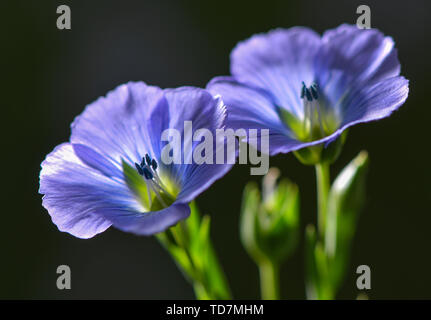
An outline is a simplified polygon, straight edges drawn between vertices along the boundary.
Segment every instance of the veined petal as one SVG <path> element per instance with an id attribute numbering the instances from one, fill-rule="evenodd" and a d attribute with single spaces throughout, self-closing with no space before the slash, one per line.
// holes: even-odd
<path id="1" fill-rule="evenodd" d="M 407 98 L 409 90 L 408 85 L 408 80 L 401 76 L 396 76 L 362 88 L 358 88 L 347 97 L 343 104 L 343 108 L 344 112 L 343 121 L 341 125 L 341 129 L 344 129 L 355 124 L 363 122 L 367 122 L 387 117 L 404 103 Z"/>
<path id="2" fill-rule="evenodd" d="M 323 35 L 322 39 L 324 43 L 316 58 L 316 67 L 319 71 L 316 74 L 322 75 L 322 71 L 342 70 L 353 78 L 356 83 L 364 81 L 370 83 L 399 75 L 400 67 L 393 39 L 384 35 L 383 33 L 376 29 L 358 29 L 356 25 L 350 25 L 344 24 L 336 28 L 326 31 Z"/>
<path id="3" fill-rule="evenodd" d="M 175 203 L 170 206 L 159 211 L 143 213 L 135 213 L 125 210 L 104 210 L 103 215 L 110 219 L 115 227 L 123 231 L 133 233 L 139 235 L 151 235 L 162 231 L 182 220 L 188 217 L 190 213 L 190 209 L 187 204 Z"/>
<path id="4" fill-rule="evenodd" d="M 234 49 L 231 54 L 231 73 L 238 81 L 251 84 L 258 87 L 263 88 L 272 93 L 278 106 L 286 108 L 290 112 L 298 116 L 303 116 L 301 100 L 299 95 L 302 81 L 309 82 L 314 81 L 315 75 L 313 66 L 315 56 L 319 49 L 321 44 L 321 37 L 311 29 L 301 27 L 286 29 L 277 29 L 265 34 L 261 34 L 255 35 L 249 39 L 239 43 Z"/>
<path id="5" fill-rule="evenodd" d="M 238 82 L 232 77 L 217 77 L 208 82 L 207 89 L 214 95 L 220 95 L 229 109 L 227 123 L 228 126 L 234 128 L 243 128 L 242 125 L 245 121 L 253 122 L 256 127 L 261 128 L 265 127 L 270 128 L 278 132 L 285 132 L 286 128 L 280 119 L 275 102 L 270 93 L 263 89 L 258 88 Z"/>
<path id="6" fill-rule="evenodd" d="M 213 164 L 196 164 L 192 158 L 194 148 L 199 142 L 193 140 L 193 136 L 198 129 L 207 129 L 212 133 L 213 139 L 213 147 L 216 148 L 216 129 L 224 128 L 226 119 L 226 108 L 223 102 L 220 98 L 212 96 L 207 90 L 191 87 L 183 87 L 181 88 L 165 90 L 165 103 L 159 103 L 150 116 L 151 127 L 150 132 L 151 136 L 155 137 L 153 145 L 153 149 L 159 148 L 156 154 L 161 154 L 161 150 L 168 142 L 160 143 L 163 130 L 168 129 L 176 129 L 181 133 L 182 149 L 184 153 L 181 164 L 173 164 L 166 165 L 161 160 L 160 165 L 161 171 L 166 172 L 180 187 L 180 192 L 176 201 L 180 202 L 187 203 L 211 185 L 217 179 L 224 175 L 232 166 L 231 164 L 223 164 L 217 165 L 215 159 L 216 154 L 214 153 Z M 184 121 L 190 121 L 192 125 L 191 136 L 186 136 L 184 130 Z M 190 142 L 190 150 L 186 150 L 183 145 Z"/>
<path id="7" fill-rule="evenodd" d="M 289 128 L 282 122 L 278 108 L 275 104 L 271 94 L 265 90 L 241 83 L 237 81 L 232 77 L 216 77 L 207 86 L 208 90 L 215 95 L 220 95 L 228 107 L 228 113 L 227 126 L 235 130 L 240 129 L 258 129 L 257 136 L 258 140 L 260 140 L 262 129 L 269 129 L 269 134 L 270 154 L 283 153 L 288 152 L 302 143 L 295 139 Z"/>
<path id="8" fill-rule="evenodd" d="M 147 119 L 152 110 L 159 102 L 162 97 L 162 91 L 159 87 L 149 86 L 142 82 L 135 83 L 131 82 L 120 86 L 94 102 L 87 106 L 83 113 L 75 119 L 72 124 L 71 143 L 84 145 L 92 149 L 121 167 L 121 159 L 125 159 L 132 164 L 140 159 L 145 153 L 150 152 L 149 137 L 147 130 Z"/>
<path id="9" fill-rule="evenodd" d="M 115 177 L 122 179 L 123 175 L 119 168 L 113 163 L 92 149 L 86 146 L 79 144 L 72 144 L 75 154 L 83 163 L 92 168 L 97 170 L 103 174 L 108 177 Z"/>
<path id="10" fill-rule="evenodd" d="M 107 229 L 112 223 L 102 215 L 96 212 L 108 209 L 127 208 L 134 207 L 129 192 L 120 182 L 116 182 L 99 171 L 84 164 L 76 155 L 71 144 L 65 143 L 56 147 L 46 158 L 42 164 L 42 169 L 40 173 L 40 186 L 39 193 L 44 194 L 43 205 L 48 211 L 54 223 L 61 230 L 81 238 L 89 238 Z"/>

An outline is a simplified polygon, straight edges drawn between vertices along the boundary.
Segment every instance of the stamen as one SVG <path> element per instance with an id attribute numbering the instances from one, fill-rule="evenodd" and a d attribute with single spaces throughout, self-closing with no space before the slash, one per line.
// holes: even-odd
<path id="1" fill-rule="evenodd" d="M 307 99 L 307 100 L 311 102 L 313 99 L 309 89 L 307 87 L 305 90 L 306 95 Z"/>
<path id="2" fill-rule="evenodd" d="M 169 197 L 174 198 L 166 189 L 167 189 L 157 173 L 158 164 L 156 160 L 151 158 L 149 154 L 145 154 L 140 164 L 136 163 L 135 162 L 135 166 L 139 174 L 144 177 L 145 183 L 146 183 L 150 209 L 152 204 L 152 194 L 154 193 L 157 198 L 164 207 L 168 207 L 167 206 L 161 194 L 162 192 Z"/>
<path id="3" fill-rule="evenodd" d="M 167 205 L 162 198 L 159 192 L 153 187 L 155 186 L 151 184 L 150 187 L 152 191 L 153 191 L 160 202 L 165 208 L 168 207 Z"/>
<path id="4" fill-rule="evenodd" d="M 318 123 L 320 132 L 323 138 L 325 132 L 324 128 L 323 119 L 320 108 L 319 99 L 319 92 L 317 83 L 313 82 L 310 87 L 306 86 L 304 81 L 303 81 L 300 95 L 303 102 L 304 117 L 303 122 L 303 127 L 305 131 L 308 131 L 310 139 L 313 139 L 313 133 L 316 121 Z"/>
<path id="5" fill-rule="evenodd" d="M 315 83 L 313 83 L 310 88 L 313 98 L 316 100 L 318 99 L 317 86 L 317 84 Z"/>
<path id="6" fill-rule="evenodd" d="M 153 207 L 152 206 L 152 199 L 150 187 L 151 183 L 151 181 L 147 180 L 145 180 L 146 186 L 147 186 L 146 190 L 147 188 L 147 192 L 149 203 L 149 208 Z"/>
<path id="7" fill-rule="evenodd" d="M 305 95 L 306 87 L 304 82 L 302 82 L 301 95 L 301 99 L 303 99 Z"/>
<path id="8" fill-rule="evenodd" d="M 151 180 L 153 179 L 153 175 L 150 170 L 146 167 L 145 167 L 141 170 L 143 170 L 144 176 L 147 180 Z"/>
<path id="9" fill-rule="evenodd" d="M 151 167 L 152 167 L 154 171 L 157 170 L 158 165 L 156 161 L 154 160 L 156 159 L 152 159 L 151 163 Z"/>
<path id="10" fill-rule="evenodd" d="M 151 166 L 151 158 L 148 153 L 145 155 L 145 159 L 148 166 Z"/>
<path id="11" fill-rule="evenodd" d="M 135 166 L 139 174 L 142 175 L 144 174 L 142 167 L 137 163 L 135 161 Z"/>

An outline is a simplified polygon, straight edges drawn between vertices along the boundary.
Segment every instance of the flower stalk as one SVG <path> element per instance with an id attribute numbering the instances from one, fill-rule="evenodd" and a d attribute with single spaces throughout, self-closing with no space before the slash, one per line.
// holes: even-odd
<path id="1" fill-rule="evenodd" d="M 340 173 L 331 186 L 329 172 L 329 163 L 319 163 L 316 167 L 316 172 L 318 203 L 318 231 L 312 226 L 308 226 L 306 232 L 306 251 L 307 299 L 313 299 L 325 300 L 334 299 L 345 275 L 349 259 L 350 248 L 356 228 L 356 224 L 359 213 L 363 206 L 365 195 L 365 180 L 368 164 L 368 155 L 364 150 L 348 164 Z"/>
<path id="2" fill-rule="evenodd" d="M 319 235 L 320 239 L 324 239 L 325 235 L 326 223 L 326 215 L 327 215 L 326 211 L 329 189 L 330 191 L 330 166 L 328 162 L 322 162 L 315 165 L 316 176 L 317 198 L 317 206 L 318 216 L 317 218 Z"/>
<path id="3" fill-rule="evenodd" d="M 180 270 L 193 287 L 197 299 L 202 300 L 208 300 L 231 299 L 231 295 L 227 281 L 216 255 L 209 237 L 210 223 L 209 216 L 200 217 L 197 207 L 194 202 L 191 205 L 191 216 L 165 231 L 156 235 L 157 238 L 160 242 L 171 255 Z"/>
<path id="4" fill-rule="evenodd" d="M 280 299 L 279 278 L 280 280 L 279 273 L 279 266 L 276 262 L 268 260 L 264 260 L 258 263 L 260 279 L 261 292 L 261 296 L 263 300 L 275 300 Z"/>

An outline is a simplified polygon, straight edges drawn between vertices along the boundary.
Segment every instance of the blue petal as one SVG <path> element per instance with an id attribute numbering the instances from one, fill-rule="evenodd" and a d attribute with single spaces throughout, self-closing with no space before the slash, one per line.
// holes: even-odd
<path id="1" fill-rule="evenodd" d="M 224 102 L 228 108 L 228 116 L 227 125 L 232 128 L 240 128 L 237 124 L 242 124 L 247 120 L 257 128 L 270 128 L 278 132 L 285 132 L 286 129 L 280 118 L 274 99 L 267 91 L 249 85 L 243 84 L 237 81 L 232 77 L 217 77 L 208 82 L 207 89 L 214 95 L 220 95 Z"/>
<path id="2" fill-rule="evenodd" d="M 388 116 L 402 105 L 407 99 L 409 90 L 408 85 L 408 80 L 401 76 L 389 78 L 362 88 L 357 88 L 350 93 L 342 103 L 342 109 L 344 113 L 343 120 L 339 128 L 331 135 L 319 140 L 314 141 L 313 144 L 325 143 L 326 145 L 339 137 L 344 130 L 356 124 L 379 120 Z"/>
<path id="3" fill-rule="evenodd" d="M 394 46 L 394 40 L 390 37 L 385 37 L 383 33 L 376 29 L 359 29 L 354 25 L 344 24 L 336 28 L 325 32 L 322 38 L 323 44 L 316 58 L 316 68 L 318 69 L 316 73 L 320 76 L 327 70 L 342 70 L 351 76 L 356 83 L 364 81 L 369 83 L 379 81 L 399 75 L 400 69 L 400 65 L 397 55 L 397 51 Z"/>
<path id="4" fill-rule="evenodd" d="M 190 213 L 190 209 L 187 204 L 175 203 L 168 207 L 159 211 L 143 213 L 132 213 L 126 210 L 121 211 L 117 210 L 104 210 L 103 215 L 110 219 L 115 227 L 123 231 L 133 233 L 139 235 L 150 235 L 161 232 L 180 221 L 187 218 Z"/>
<path id="5" fill-rule="evenodd" d="M 191 87 L 183 87 L 181 88 L 165 90 L 164 102 L 159 103 L 152 113 L 150 117 L 151 128 L 149 130 L 151 135 L 154 139 L 152 144 L 155 154 L 160 155 L 164 144 L 160 143 L 162 132 L 168 128 L 178 130 L 181 134 L 182 141 L 185 140 L 184 129 L 184 121 L 191 121 L 193 129 L 192 136 L 196 130 L 205 128 L 212 132 L 215 146 L 216 129 L 220 129 L 225 127 L 226 115 L 226 108 L 221 100 L 212 96 L 209 92 L 203 89 Z M 223 176 L 232 166 L 232 164 L 223 164 L 217 165 L 214 158 L 213 164 L 203 164 L 197 165 L 191 157 L 197 142 L 192 142 L 192 149 L 190 154 L 185 154 L 181 164 L 171 164 L 167 165 L 162 162 L 160 164 L 160 170 L 165 171 L 180 185 L 180 193 L 177 198 L 177 202 L 188 203 L 212 184 L 216 180 Z M 184 144 L 182 149 L 184 152 Z"/>
<path id="6" fill-rule="evenodd" d="M 148 86 L 142 82 L 134 83 L 131 82 L 120 86 L 108 93 L 106 97 L 102 97 L 93 103 L 87 106 L 84 112 L 76 118 L 72 125 L 71 143 L 85 145 L 114 163 L 120 166 L 122 158 L 130 163 L 139 162 L 145 153 L 151 153 L 147 128 L 148 117 L 151 112 L 159 102 L 162 97 L 162 91 L 159 87 Z"/>
<path id="7" fill-rule="evenodd" d="M 314 81 L 315 75 L 313 67 L 315 56 L 319 49 L 321 44 L 320 36 L 311 29 L 300 27 L 274 30 L 266 34 L 259 34 L 254 36 L 249 39 L 238 44 L 231 53 L 231 73 L 240 82 L 251 84 L 258 87 L 263 88 L 272 93 L 275 98 L 275 102 L 278 106 L 283 107 L 292 113 L 298 116 L 302 116 L 303 112 L 300 97 L 301 84 L 303 80 L 308 84 Z"/>
<path id="8" fill-rule="evenodd" d="M 342 25 L 337 28 L 325 32 L 322 39 L 323 43 L 321 49 L 316 56 L 315 62 L 316 76 L 316 81 L 324 92 L 330 106 L 336 109 L 338 101 L 348 94 L 354 87 L 366 85 L 399 75 L 400 69 L 400 65 L 392 38 L 386 37 L 379 31 L 375 29 L 363 30 L 351 25 Z"/>
<path id="9" fill-rule="evenodd" d="M 79 144 L 73 144 L 73 148 L 76 155 L 83 163 L 90 167 L 99 171 L 103 174 L 108 177 L 113 177 L 122 178 L 123 174 L 119 168 L 115 166 L 115 164 L 111 162 L 98 153 L 92 149 L 86 146 Z"/>
<path id="10" fill-rule="evenodd" d="M 175 203 L 171 206 L 163 210 L 151 212 L 142 212 L 137 201 L 122 180 L 109 178 L 97 168 L 90 167 L 74 154 L 75 147 L 67 142 L 56 147 L 46 158 L 42 165 L 40 176 L 40 186 L 39 193 L 44 194 L 43 205 L 48 211 L 54 224 L 62 231 L 67 232 L 79 238 L 90 238 L 104 231 L 112 225 L 119 229 L 142 235 L 147 235 L 162 231 L 188 216 L 190 211 L 187 205 Z"/>
<path id="11" fill-rule="evenodd" d="M 84 164 L 75 154 L 72 145 L 67 142 L 56 147 L 46 158 L 42 164 L 42 169 L 40 173 L 40 186 L 39 193 L 44 194 L 43 201 L 43 206 L 48 210 L 53 222 L 62 231 L 68 232 L 77 237 L 84 238 L 89 238 L 107 229 L 112 223 L 103 216 L 95 211 L 99 210 L 130 207 L 132 197 L 124 185 L 107 177 L 99 171 Z"/>
<path id="12" fill-rule="evenodd" d="M 258 129 L 258 141 L 260 138 L 261 129 L 269 129 L 269 146 L 271 155 L 283 152 L 288 152 L 300 144 L 300 143 L 282 121 L 275 105 L 274 99 L 270 93 L 264 90 L 248 85 L 240 83 L 231 77 L 216 77 L 207 86 L 208 90 L 215 95 L 220 95 L 228 107 L 228 112 L 227 127 L 235 129 Z"/>
<path id="13" fill-rule="evenodd" d="M 358 88 L 349 95 L 343 103 L 343 108 L 344 112 L 343 121 L 341 125 L 341 130 L 358 123 L 367 122 L 380 119 L 387 117 L 404 103 L 407 98 L 409 90 L 408 85 L 408 80 L 401 76 L 396 76 L 362 88 Z"/>

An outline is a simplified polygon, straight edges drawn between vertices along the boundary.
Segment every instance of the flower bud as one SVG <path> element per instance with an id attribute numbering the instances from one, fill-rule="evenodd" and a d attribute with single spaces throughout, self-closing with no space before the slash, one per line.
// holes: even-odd
<path id="1" fill-rule="evenodd" d="M 280 263 L 291 254 L 292 254 L 297 245 L 299 232 L 299 193 L 297 186 L 286 179 L 277 184 L 279 173 L 278 169 L 271 168 L 263 180 L 262 196 L 257 186 L 254 182 L 248 183 L 244 191 L 241 215 L 240 230 L 241 240 L 249 255 L 257 262 L 268 260 L 273 262 Z"/>

